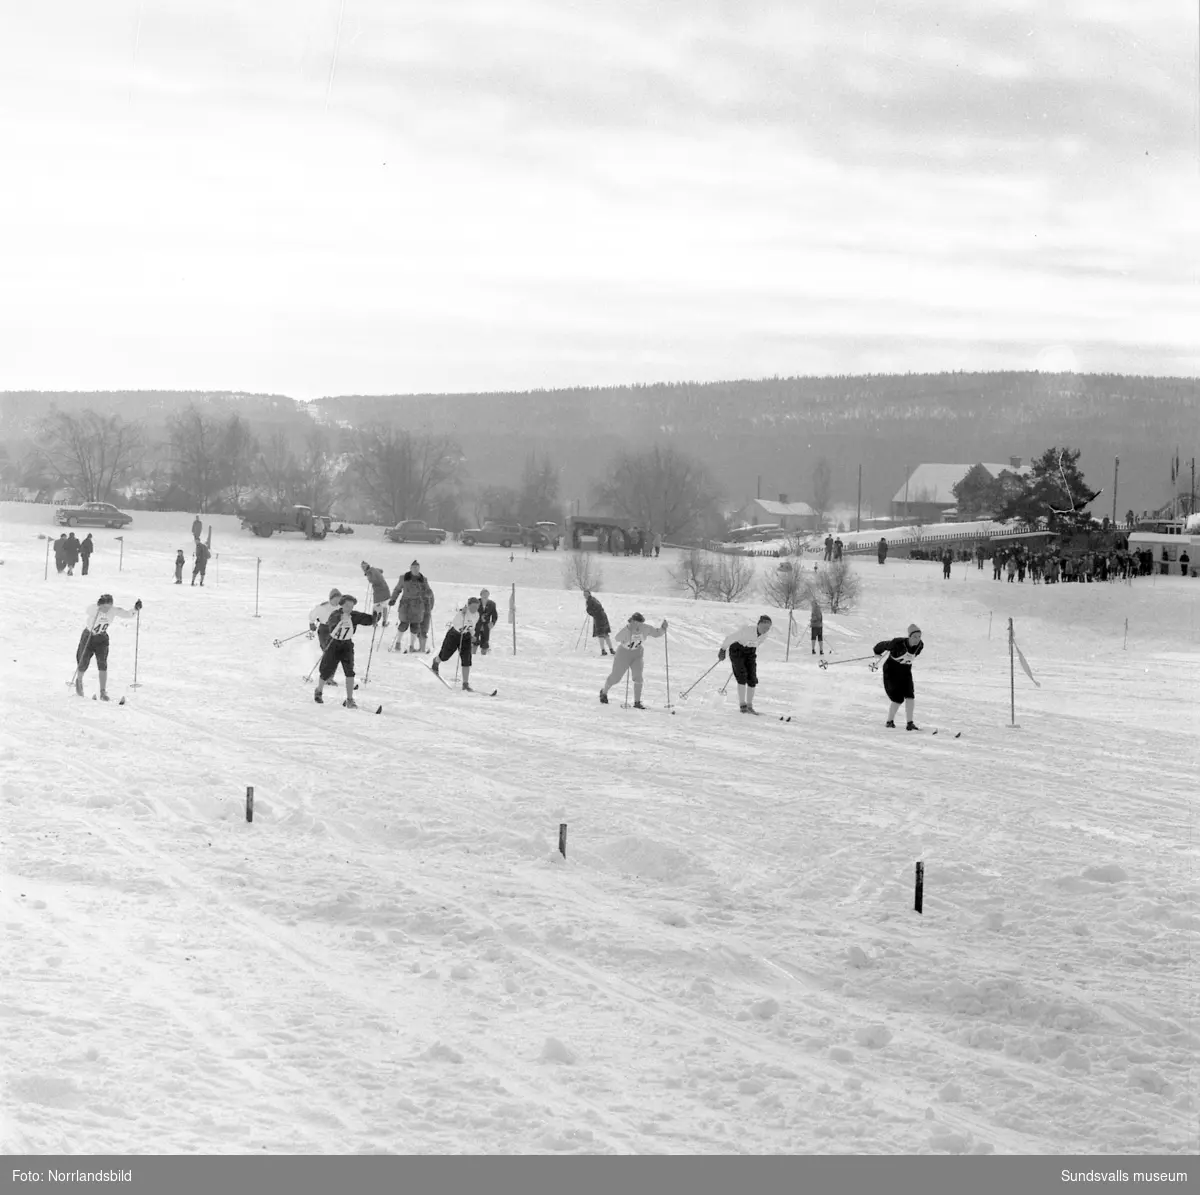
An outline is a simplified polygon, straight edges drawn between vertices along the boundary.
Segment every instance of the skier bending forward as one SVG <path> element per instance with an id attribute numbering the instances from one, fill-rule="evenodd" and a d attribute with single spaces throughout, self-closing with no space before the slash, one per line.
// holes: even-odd
<path id="1" fill-rule="evenodd" d="M 617 646 L 611 671 L 600 691 L 599 698 L 601 703 L 608 704 L 608 692 L 621 678 L 627 670 L 632 673 L 634 696 L 633 708 L 641 710 L 645 708 L 641 700 L 643 684 L 644 644 L 645 637 L 661 637 L 667 631 L 668 623 L 664 619 L 658 628 L 648 625 L 641 613 L 633 613 L 626 624 L 615 636 Z"/>
<path id="2" fill-rule="evenodd" d="M 913 720 L 915 695 L 912 676 L 912 662 L 923 650 L 920 628 L 915 624 L 909 624 L 907 637 L 899 637 L 876 644 L 873 651 L 876 656 L 886 656 L 883 666 L 883 685 L 890 704 L 886 727 L 895 728 L 894 719 L 901 703 L 905 705 L 907 725 L 905 730 L 916 731 L 920 729 Z M 879 668 L 879 661 L 874 661 L 871 666 L 872 670 Z"/>
<path id="3" fill-rule="evenodd" d="M 745 624 L 729 635 L 718 650 L 718 660 L 724 660 L 728 654 L 732 670 L 737 683 L 740 712 L 758 714 L 753 705 L 757 682 L 757 646 L 772 630 L 772 620 L 765 614 L 758 619 L 757 624 Z"/>
<path id="4" fill-rule="evenodd" d="M 343 704 L 348 708 L 357 708 L 353 695 L 355 680 L 353 635 L 357 626 L 373 625 L 379 618 L 378 614 L 370 615 L 357 612 L 353 608 L 357 600 L 351 595 L 346 594 L 341 597 L 338 609 L 331 615 L 326 625 L 330 640 L 320 660 L 317 685 L 314 695 L 314 702 L 323 703 L 323 686 L 334 678 L 339 663 L 342 668 L 345 680 L 346 698 Z"/>
<path id="5" fill-rule="evenodd" d="M 472 691 L 468 681 L 472 662 L 472 645 L 480 615 L 481 604 L 479 597 L 471 597 L 466 604 L 455 613 L 444 638 L 441 649 L 430 665 L 433 672 L 438 675 L 440 663 L 448 660 L 458 650 L 462 673 L 462 690 Z"/>
<path id="6" fill-rule="evenodd" d="M 87 624 L 81 634 L 76 653 L 77 667 L 74 682 L 76 695 L 83 696 L 82 677 L 93 657 L 96 661 L 99 684 L 99 698 L 103 701 L 111 700 L 107 694 L 107 667 L 109 644 L 108 628 L 114 618 L 132 619 L 143 606 L 139 598 L 135 603 L 132 611 L 114 606 L 112 594 L 102 594 L 96 603 L 86 608 Z"/>

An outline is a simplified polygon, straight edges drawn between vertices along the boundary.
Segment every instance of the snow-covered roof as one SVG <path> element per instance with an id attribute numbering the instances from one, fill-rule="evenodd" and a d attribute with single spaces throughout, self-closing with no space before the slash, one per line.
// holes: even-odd
<path id="1" fill-rule="evenodd" d="M 793 502 L 783 503 L 778 501 L 763 499 L 756 499 L 746 505 L 755 505 L 765 513 L 777 516 L 783 516 L 812 517 L 815 512 L 808 504 L 801 502 Z"/>
<path id="2" fill-rule="evenodd" d="M 898 503 L 926 503 L 955 505 L 957 501 L 952 488 L 960 482 L 973 467 L 973 463 L 961 464 L 926 463 L 918 465 L 908 479 L 907 483 L 898 489 L 892 501 Z M 979 462 L 996 479 L 1004 470 L 1022 477 L 1031 473 L 1031 466 Z"/>

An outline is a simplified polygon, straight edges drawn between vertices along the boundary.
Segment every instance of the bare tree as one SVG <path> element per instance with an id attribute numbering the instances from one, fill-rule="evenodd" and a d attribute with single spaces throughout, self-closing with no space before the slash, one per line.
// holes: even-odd
<path id="1" fill-rule="evenodd" d="M 848 562 L 844 559 L 831 562 L 819 570 L 815 577 L 815 590 L 831 613 L 838 613 L 852 608 L 858 601 L 861 591 L 860 581 Z"/>
<path id="2" fill-rule="evenodd" d="M 596 554 L 582 551 L 569 551 L 562 562 L 562 576 L 564 588 L 586 590 L 597 592 L 601 589 L 603 580 L 601 567 Z"/>
<path id="3" fill-rule="evenodd" d="M 475 525 L 480 526 L 489 519 L 516 520 L 521 500 L 521 492 L 511 487 L 496 485 L 487 485 L 477 490 L 474 496 Z"/>
<path id="4" fill-rule="evenodd" d="M 697 533 L 712 517 L 720 496 L 719 488 L 705 465 L 672 448 L 655 447 L 639 452 L 621 452 L 614 460 L 605 479 L 596 489 L 596 499 L 620 515 L 673 540 L 685 539 Z"/>
<path id="5" fill-rule="evenodd" d="M 805 572 L 798 562 L 794 565 L 785 559 L 763 582 L 763 595 L 771 605 L 791 610 L 812 600 L 813 574 Z"/>
<path id="6" fill-rule="evenodd" d="M 71 488 L 84 501 L 97 501 L 107 497 L 116 486 L 126 480 L 140 461 L 145 450 L 145 435 L 142 426 L 115 415 L 104 416 L 90 409 L 76 416 L 55 410 L 39 426 L 35 447 L 47 470 L 58 482 Z"/>
<path id="7" fill-rule="evenodd" d="M 217 419 L 205 415 L 193 404 L 172 418 L 168 424 L 168 439 L 171 457 L 173 479 L 177 485 L 194 499 L 195 508 L 200 512 L 208 512 L 223 483 L 223 462 L 222 457 L 224 429 Z"/>
<path id="8" fill-rule="evenodd" d="M 270 502 L 279 507 L 293 503 L 298 481 L 299 465 L 286 434 L 283 430 L 275 430 L 261 447 L 256 462 L 256 474 L 258 482 Z"/>
<path id="9" fill-rule="evenodd" d="M 530 526 L 543 519 L 558 521 L 560 514 L 558 509 L 559 491 L 559 473 L 547 457 L 540 458 L 532 452 L 526 459 L 516 514 L 523 525 Z"/>
<path id="10" fill-rule="evenodd" d="M 714 567 L 714 559 L 713 554 L 698 548 L 681 553 L 676 564 L 668 569 L 668 575 L 678 588 L 691 593 L 694 601 L 707 596 L 711 590 Z"/>
<path id="11" fill-rule="evenodd" d="M 458 444 L 448 436 L 417 435 L 387 426 L 361 430 L 356 436 L 351 456 L 351 482 L 379 516 L 394 523 L 410 517 L 420 517 L 426 514 L 435 490 L 459 476 L 463 457 Z"/>
<path id="12" fill-rule="evenodd" d="M 253 486 L 259 449 L 258 442 L 246 420 L 236 413 L 228 419 L 221 432 L 220 449 L 223 478 L 231 501 L 235 511 L 241 508 L 243 497 Z"/>
<path id="13" fill-rule="evenodd" d="M 812 480 L 812 506 L 816 517 L 815 522 L 815 529 L 822 529 L 825 524 L 825 517 L 831 505 L 831 472 L 828 460 L 822 456 L 818 461 L 814 469 Z"/>
<path id="14" fill-rule="evenodd" d="M 332 504 L 334 484 L 334 437 L 328 426 L 316 425 L 306 434 L 303 452 L 296 464 L 295 475 L 296 483 L 293 490 L 295 501 L 308 506 L 317 514 L 327 513 Z"/>
<path id="15" fill-rule="evenodd" d="M 722 554 L 716 561 L 712 570 L 709 590 L 706 596 L 729 603 L 739 601 L 753 586 L 755 579 L 755 568 L 751 558 L 742 554 Z"/>

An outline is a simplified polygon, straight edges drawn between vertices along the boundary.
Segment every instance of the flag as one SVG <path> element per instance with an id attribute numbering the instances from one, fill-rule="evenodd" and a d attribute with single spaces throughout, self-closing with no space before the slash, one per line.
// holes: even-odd
<path id="1" fill-rule="evenodd" d="M 1014 637 L 1013 640 L 1013 645 L 1020 663 L 1024 671 L 1035 686 L 1040 688 L 1040 683 L 1035 679 L 1028 663 Z"/>
<path id="2" fill-rule="evenodd" d="M 516 610 L 515 605 L 515 585 L 513 589 L 510 593 L 510 599 L 508 609 L 508 622 L 515 625 Z"/>

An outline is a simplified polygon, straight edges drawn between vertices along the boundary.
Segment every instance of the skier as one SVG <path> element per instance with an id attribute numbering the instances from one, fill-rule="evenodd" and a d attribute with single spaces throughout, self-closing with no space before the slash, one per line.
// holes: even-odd
<path id="1" fill-rule="evenodd" d="M 84 540 L 80 543 L 79 550 L 81 562 L 81 575 L 86 576 L 89 572 L 89 564 L 90 558 L 94 550 L 94 544 L 92 538 L 92 534 L 88 533 Z"/>
<path id="2" fill-rule="evenodd" d="M 355 683 L 353 635 L 357 626 L 374 624 L 380 616 L 360 613 L 352 609 L 357 600 L 351 595 L 347 594 L 341 596 L 337 607 L 326 623 L 330 641 L 324 651 L 319 665 L 318 682 L 314 695 L 314 702 L 323 704 L 323 687 L 332 679 L 340 663 L 343 671 L 347 696 L 343 703 L 346 708 L 357 708 L 353 695 Z"/>
<path id="3" fill-rule="evenodd" d="M 128 610 L 114 606 L 112 594 L 101 594 L 95 604 L 89 606 L 86 612 L 87 624 L 81 634 L 76 653 L 77 666 L 74 681 L 75 691 L 78 696 L 84 696 L 82 677 L 91 660 L 95 657 L 100 688 L 99 699 L 108 702 L 107 687 L 108 655 L 110 641 L 107 629 L 114 618 L 134 618 L 142 606 L 141 599 L 135 601 L 133 610 Z"/>
<path id="4" fill-rule="evenodd" d="M 810 620 L 810 636 L 812 647 L 812 654 L 817 654 L 818 645 L 820 645 L 820 653 L 823 657 L 823 616 L 819 600 L 816 596 L 813 596 Z"/>
<path id="5" fill-rule="evenodd" d="M 73 574 L 73 570 L 79 559 L 79 553 L 80 545 L 73 532 L 71 532 L 64 546 L 64 553 L 67 564 L 67 572 L 69 576 Z"/>
<path id="6" fill-rule="evenodd" d="M 415 559 L 408 570 L 398 581 L 391 594 L 389 605 L 397 605 L 398 622 L 393 650 L 400 649 L 405 630 L 409 631 L 410 637 L 407 652 L 416 652 L 419 637 L 419 652 L 427 653 L 428 618 L 432 611 L 433 595 L 427 579 L 423 576 L 419 562 Z"/>
<path id="7" fill-rule="evenodd" d="M 197 537 L 194 547 L 195 562 L 191 579 L 191 584 L 195 586 L 197 574 L 200 579 L 200 584 L 203 588 L 207 563 L 211 550 Z"/>
<path id="8" fill-rule="evenodd" d="M 194 540 L 199 541 L 203 530 L 202 523 L 198 514 L 195 517 L 191 528 Z"/>
<path id="9" fill-rule="evenodd" d="M 616 655 L 616 649 L 613 645 L 611 637 L 611 627 L 604 608 L 588 589 L 584 589 L 586 614 L 593 619 L 593 637 L 600 640 L 602 648 L 601 656 Z"/>
<path id="10" fill-rule="evenodd" d="M 182 584 L 182 574 L 186 562 L 183 550 L 179 548 L 175 562 L 175 584 Z"/>
<path id="11" fill-rule="evenodd" d="M 430 665 L 433 672 L 439 674 L 439 664 L 448 660 L 458 650 L 462 674 L 462 690 L 472 691 L 468 681 L 472 662 L 471 648 L 480 613 L 480 598 L 471 596 L 464 606 L 457 611 L 449 625 L 440 650 Z"/>
<path id="12" fill-rule="evenodd" d="M 362 561 L 361 566 L 364 574 L 371 585 L 373 598 L 373 612 L 380 615 L 380 622 L 385 628 L 388 624 L 389 598 L 390 591 L 380 568 L 370 566 L 366 561 Z"/>
<path id="13" fill-rule="evenodd" d="M 319 647 L 323 653 L 330 643 L 330 633 L 326 625 L 335 612 L 340 609 L 342 595 L 340 590 L 335 587 L 330 592 L 328 599 L 320 603 L 311 610 L 309 616 L 309 630 L 317 632 Z"/>
<path id="14" fill-rule="evenodd" d="M 872 651 L 877 656 L 886 656 L 883 665 L 883 685 L 890 702 L 887 727 L 895 728 L 894 717 L 901 703 L 905 704 L 906 718 L 906 731 L 916 731 L 920 729 L 913 720 L 915 697 L 912 676 L 912 661 L 924 650 L 920 628 L 915 624 L 909 624 L 907 636 L 877 643 Z M 879 669 L 879 660 L 871 664 L 872 671 Z"/>
<path id="15" fill-rule="evenodd" d="M 645 708 L 641 701 L 643 683 L 644 641 L 647 636 L 660 637 L 665 634 L 669 623 L 664 619 L 658 628 L 647 625 L 642 613 L 634 613 L 623 628 L 616 635 L 616 642 L 620 645 L 614 653 L 614 660 L 611 671 L 600 691 L 599 698 L 601 703 L 608 704 L 608 692 L 621 678 L 628 669 L 632 674 L 634 694 L 633 708 L 641 710 Z"/>
<path id="16" fill-rule="evenodd" d="M 480 590 L 480 609 L 476 637 L 476 645 L 479 649 L 481 655 L 487 655 L 490 648 L 490 636 L 491 630 L 498 621 L 498 614 L 496 603 L 490 597 L 490 591 L 485 588 Z"/>
<path id="17" fill-rule="evenodd" d="M 734 676 L 737 683 L 740 712 L 758 715 L 753 706 L 755 691 L 758 682 L 756 663 L 757 659 L 756 650 L 758 645 L 772 630 L 772 620 L 765 614 L 758 619 L 757 624 L 745 624 L 729 635 L 718 650 L 718 660 L 724 660 L 728 654 Z"/>

